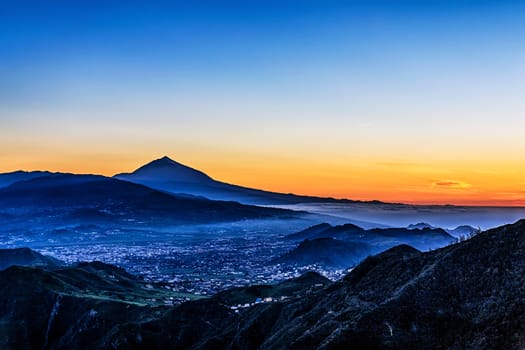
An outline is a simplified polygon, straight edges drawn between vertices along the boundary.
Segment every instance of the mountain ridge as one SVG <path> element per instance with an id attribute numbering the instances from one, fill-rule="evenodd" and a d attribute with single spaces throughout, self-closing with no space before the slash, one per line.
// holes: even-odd
<path id="1" fill-rule="evenodd" d="M 177 177 L 180 182 L 211 182 L 216 181 L 203 172 L 178 162 L 166 156 L 154 160 L 138 168 L 134 171 L 130 173 L 122 173 L 114 175 L 115 178 L 122 178 L 132 176 L 136 179 L 146 181 L 152 177 L 158 176 L 162 177 L 167 176 Z M 171 179 L 167 178 L 165 180 L 169 181 Z"/>
<path id="2" fill-rule="evenodd" d="M 81 270 L 77 267 L 53 272 L 30 268 L 13 267 L 0 272 L 0 294 L 5 303 L 0 303 L 0 314 L 5 315 L 0 332 L 0 346 L 11 349 L 54 349 L 77 348 L 104 349 L 110 348 L 125 349 L 180 348 L 203 349 L 231 348 L 240 349 L 346 349 L 350 347 L 358 349 L 457 349 L 478 350 L 501 349 L 519 350 L 525 346 L 525 220 L 483 232 L 466 241 L 429 252 L 421 252 L 407 245 L 396 246 L 365 260 L 338 282 L 327 282 L 316 274 L 310 277 L 302 289 L 295 289 L 297 294 L 255 304 L 255 297 L 265 297 L 279 291 L 280 285 L 231 289 L 210 298 L 187 302 L 173 308 L 144 303 L 144 292 L 136 287 L 139 282 L 117 275 L 117 281 L 110 281 L 104 274 L 108 267 L 91 264 L 88 270 Z M 85 290 L 87 284 L 97 282 L 107 292 Z M 250 300 L 254 302 L 239 308 L 234 304 Z M 157 296 L 162 291 L 154 290 Z"/>
<path id="3" fill-rule="evenodd" d="M 191 195 L 200 196 L 210 199 L 236 201 L 246 204 L 259 205 L 266 205 L 293 204 L 305 202 L 345 202 L 349 203 L 360 202 L 347 199 L 339 199 L 282 193 L 250 188 L 219 181 L 214 179 L 203 172 L 177 162 L 166 156 L 147 163 L 130 173 L 122 173 L 114 175 L 115 178 L 131 182 L 142 184 L 155 189 L 177 194 L 178 193 L 186 193 Z M 170 166 L 172 176 L 170 179 Z M 371 201 L 374 203 L 379 203 L 379 201 Z M 181 177 L 176 177 L 182 174 Z"/>
<path id="4" fill-rule="evenodd" d="M 285 239 L 293 241 L 301 241 L 296 247 L 277 258 L 275 262 L 282 262 L 307 265 L 316 264 L 326 267 L 347 268 L 353 267 L 371 254 L 375 254 L 398 245 L 410 245 L 422 251 L 439 248 L 454 243 L 457 239 L 441 228 L 376 228 L 367 230 L 353 224 L 347 224 L 334 226 L 324 223 L 312 226 L 304 230 L 287 235 Z"/>
<path id="5" fill-rule="evenodd" d="M 0 208 L 9 208 L 20 214 L 27 214 L 29 220 L 40 219 L 48 221 L 52 219 L 56 222 L 67 221 L 92 223 L 98 221 L 119 220 L 123 222 L 130 218 L 142 221 L 181 223 L 195 223 L 237 221 L 249 218 L 266 218 L 290 215 L 296 215 L 291 211 L 282 209 L 257 207 L 234 202 L 216 201 L 203 198 L 176 195 L 160 191 L 143 185 L 98 175 L 55 174 L 14 183 L 7 187 L 0 188 Z M 49 211 L 56 212 L 54 217 Z"/>
<path id="6" fill-rule="evenodd" d="M 51 176 L 54 174 L 61 174 L 59 173 L 55 173 L 47 171 L 42 171 L 38 170 L 36 171 L 32 171 L 16 170 L 16 171 L 5 173 L 0 173 L 0 188 L 7 187 L 17 182 L 22 181 L 29 180 L 40 177 L 47 176 Z"/>

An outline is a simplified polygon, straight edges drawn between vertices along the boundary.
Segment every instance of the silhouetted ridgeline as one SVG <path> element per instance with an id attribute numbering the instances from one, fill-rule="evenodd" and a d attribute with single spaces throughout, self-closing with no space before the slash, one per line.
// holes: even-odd
<path id="1" fill-rule="evenodd" d="M 424 251 L 431 249 L 436 249 L 453 243 L 457 240 L 443 229 L 426 227 L 418 228 L 391 228 L 366 230 L 353 224 L 347 224 L 335 226 L 323 223 L 284 237 L 290 240 L 303 240 L 298 246 L 274 261 L 278 263 L 285 263 L 301 265 L 307 265 L 316 264 L 330 268 L 344 269 L 354 266 L 368 256 L 401 244 L 407 244 Z"/>
<path id="2" fill-rule="evenodd" d="M 56 222 L 61 224 L 71 222 L 76 224 L 83 223 L 128 222 L 132 218 L 135 225 L 141 221 L 170 224 L 227 222 L 247 219 L 280 218 L 293 217 L 295 213 L 285 209 L 264 208 L 232 202 L 216 201 L 189 196 L 179 196 L 152 189 L 142 185 L 96 175 L 52 174 L 14 183 L 0 190 L 0 208 L 14 213 L 19 217 L 27 216 L 28 220 L 38 220 L 39 224 Z"/>
<path id="3" fill-rule="evenodd" d="M 331 283 L 314 274 L 289 285 L 233 289 L 211 298 L 189 302 L 173 307 L 148 305 L 148 293 L 140 282 L 106 266 L 81 266 L 53 271 L 32 268 L 12 267 L 0 273 L 1 314 L 0 347 L 8 349 L 180 349 L 184 348 L 201 349 L 233 348 L 240 349 L 523 349 L 525 345 L 525 220 L 484 232 L 467 241 L 425 253 L 405 245 L 398 246 L 365 260 L 339 282 Z M 240 308 L 235 304 L 261 297 L 262 302 Z M 149 292 L 159 298 L 159 291 Z"/>
<path id="4" fill-rule="evenodd" d="M 182 193 L 194 195 L 216 200 L 237 201 L 245 204 L 260 205 L 272 205 L 317 202 L 328 202 L 353 203 L 357 201 L 345 200 L 338 200 L 331 198 L 324 198 L 281 193 L 267 191 L 240 186 L 215 180 L 201 171 L 192 168 L 177 162 L 167 157 L 162 157 L 151 162 L 137 169 L 131 173 L 125 173 L 114 175 L 115 178 L 144 185 L 156 189 L 177 194 Z M 375 200 L 374 203 L 380 203 Z"/>

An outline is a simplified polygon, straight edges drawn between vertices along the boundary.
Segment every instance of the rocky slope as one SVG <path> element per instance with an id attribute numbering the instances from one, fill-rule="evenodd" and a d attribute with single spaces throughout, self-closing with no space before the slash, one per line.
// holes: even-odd
<path id="1" fill-rule="evenodd" d="M 108 281 L 110 274 L 92 272 L 80 267 L 73 268 L 76 274 L 15 267 L 0 272 L 0 331 L 0 347 L 8 349 L 215 349 L 219 348 L 236 349 L 524 349 L 525 342 L 525 220 L 484 232 L 467 241 L 429 252 L 423 253 L 406 245 L 397 246 L 365 260 L 343 279 L 334 283 L 325 283 L 313 275 L 309 283 L 298 283 L 302 289 L 277 293 L 290 293 L 284 298 L 272 293 L 278 301 L 258 303 L 237 310 L 231 305 L 270 292 L 268 288 L 230 290 L 211 298 L 189 302 L 173 307 L 142 303 L 127 296 L 142 290 L 137 282 L 114 271 L 117 281 Z M 92 285 L 98 278 L 100 290 L 94 295 L 85 284 L 74 282 L 81 277 Z M 105 288 L 122 297 L 102 297 Z"/>

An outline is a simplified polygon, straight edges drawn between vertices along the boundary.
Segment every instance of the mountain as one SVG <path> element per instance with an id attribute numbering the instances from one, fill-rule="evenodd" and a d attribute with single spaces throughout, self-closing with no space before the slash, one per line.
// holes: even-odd
<path id="1" fill-rule="evenodd" d="M 327 268 L 347 268 L 352 267 L 368 256 L 396 246 L 404 244 L 413 246 L 421 250 L 426 250 L 439 248 L 455 242 L 455 238 L 442 229 L 438 228 L 430 228 L 425 225 L 416 225 L 424 228 L 398 228 L 372 229 L 366 230 L 353 224 L 347 224 L 335 226 L 323 223 L 286 236 L 285 239 L 294 240 L 303 240 L 298 246 L 274 260 L 274 262 L 298 265 L 318 264 Z"/>
<path id="2" fill-rule="evenodd" d="M 147 283 L 117 267 L 99 262 L 83 262 L 75 266 L 52 270 L 14 266 L 0 272 L 0 345 L 0 349 L 117 349 L 126 348 L 125 344 L 110 342 L 112 332 L 116 332 L 130 320 L 141 322 L 163 315 L 169 308 L 163 305 L 183 296 L 158 285 Z"/>
<path id="3" fill-rule="evenodd" d="M 241 304 L 252 303 L 259 299 L 270 298 L 278 300 L 284 296 L 292 296 L 304 293 L 313 288 L 318 288 L 322 286 L 327 286 L 333 284 L 330 280 L 316 272 L 310 271 L 300 276 L 292 279 L 290 279 L 274 285 L 255 285 L 244 287 L 232 288 L 214 295 L 213 300 L 232 306 Z"/>
<path id="4" fill-rule="evenodd" d="M 358 237 L 363 234 L 366 230 L 356 225 L 348 223 L 346 224 L 334 226 L 326 223 L 321 224 L 312 226 L 304 230 L 285 236 L 286 239 L 299 240 L 309 239 L 326 238 L 335 238 L 342 239 L 349 238 Z"/>
<path id="5" fill-rule="evenodd" d="M 237 201 L 245 204 L 260 205 L 268 205 L 291 204 L 310 202 L 355 202 L 348 200 L 338 200 L 331 198 L 323 198 L 279 193 L 249 188 L 226 183 L 215 180 L 204 173 L 187 166 L 179 163 L 167 157 L 164 157 L 153 161 L 137 169 L 131 173 L 124 173 L 115 175 L 114 178 L 144 185 L 159 190 L 171 193 L 179 194 L 183 193 L 203 197 L 214 200 Z"/>
<path id="6" fill-rule="evenodd" d="M 47 171 L 36 171 L 28 172 L 19 170 L 21 171 L 14 171 L 16 172 L 4 173 L 0 174 L 0 188 L 8 186 L 16 182 L 21 181 L 25 181 L 44 176 L 50 176 L 54 174 Z"/>
<path id="7" fill-rule="evenodd" d="M 43 255 L 35 251 L 28 248 L 18 248 L 16 249 L 0 249 L 0 270 L 2 270 L 12 266 L 26 266 L 48 268 L 57 268 L 65 265 L 65 263 L 59 260 L 52 257 Z"/>
<path id="8" fill-rule="evenodd" d="M 407 228 L 410 229 L 416 229 L 435 228 L 435 227 L 427 223 L 423 222 L 418 222 L 420 223 L 412 224 L 408 225 Z"/>
<path id="9" fill-rule="evenodd" d="M 425 250 L 439 248 L 455 242 L 456 239 L 441 228 L 415 228 L 411 229 L 407 228 L 379 228 L 366 230 L 353 224 L 347 224 L 334 226 L 327 224 L 320 224 L 306 229 L 302 231 L 285 236 L 285 239 L 297 240 L 331 238 L 341 241 L 356 243 L 363 243 L 369 245 L 372 253 L 376 253 L 394 246 L 402 244 L 407 244 L 413 246 L 418 249 Z"/>
<path id="10" fill-rule="evenodd" d="M 465 242 L 427 253 L 423 253 L 409 246 L 401 245 L 367 259 L 340 281 L 318 291 L 280 303 L 257 305 L 246 310 L 236 317 L 208 306 L 211 311 L 206 318 L 208 325 L 194 322 L 190 328 L 202 336 L 195 338 L 182 322 L 193 307 L 190 303 L 172 311 L 168 317 L 153 322 L 147 327 L 160 327 L 163 322 L 172 322 L 167 330 L 160 330 L 157 334 L 172 335 L 180 345 L 197 349 L 226 348 L 258 349 L 440 349 L 522 349 L 525 345 L 524 313 L 525 309 L 525 220 L 515 224 L 484 232 Z M 128 340 L 139 328 L 127 336 Z"/>
<path id="11" fill-rule="evenodd" d="M 479 228 L 475 228 L 469 225 L 460 225 L 453 229 L 445 229 L 446 232 L 452 236 L 459 239 L 463 239 L 468 238 L 478 233 L 480 230 Z M 421 222 L 416 224 L 411 224 L 406 227 L 409 229 L 437 229 L 437 228 L 427 223 Z"/>
<path id="12" fill-rule="evenodd" d="M 480 229 L 479 228 L 475 228 L 469 225 L 461 225 L 453 229 L 447 230 L 447 232 L 455 237 L 460 238 L 469 238 L 474 235 L 478 233 L 479 233 Z"/>
<path id="13" fill-rule="evenodd" d="M 208 184 L 213 184 L 214 180 L 203 172 L 194 169 L 177 162 L 165 156 L 159 159 L 153 161 L 139 168 L 132 173 L 126 174 L 126 173 L 115 175 L 116 178 L 133 178 L 134 182 L 164 182 L 168 183 L 173 181 L 183 183 Z"/>
<path id="14" fill-rule="evenodd" d="M 60 174 L 56 175 L 40 177 L 25 181 L 20 181 L 4 188 L 0 188 L 0 209 L 15 214 L 18 221 L 29 220 L 35 224 L 40 222 L 62 224 L 71 222 L 76 224 L 116 223 L 132 223 L 136 226 L 140 222 L 151 224 L 205 223 L 234 221 L 248 219 L 286 217 L 296 215 L 292 211 L 243 205 L 235 202 L 213 201 L 201 198 L 174 195 L 158 191 L 145 186 L 102 176 L 89 175 Z"/>
<path id="15" fill-rule="evenodd" d="M 420 250 L 426 251 L 426 250 L 439 248 L 455 242 L 455 238 L 448 234 L 444 229 L 438 228 L 431 228 L 415 229 L 409 230 L 405 228 L 388 228 L 384 229 L 373 229 L 367 230 L 363 237 L 367 241 L 376 244 L 383 245 L 383 249 L 388 249 L 387 245 L 393 246 L 401 244 L 408 244 Z"/>
<path id="16" fill-rule="evenodd" d="M 171 291 L 153 286 L 149 290 L 140 279 L 131 278 L 108 266 L 89 264 L 89 270 L 78 266 L 55 271 L 21 267 L 12 267 L 0 272 L 0 347 L 6 349 L 218 349 L 437 349 L 524 349 L 525 342 L 525 219 L 516 223 L 480 233 L 469 240 L 440 249 L 424 253 L 406 245 L 400 245 L 366 259 L 341 280 L 330 283 L 315 275 L 307 276 L 305 283 L 294 282 L 297 288 L 275 293 L 274 286 L 231 289 L 210 298 L 191 301 L 174 307 L 161 305 L 175 295 Z M 271 294 L 273 299 L 257 303 L 248 301 Z M 238 308 L 238 301 L 248 302 Z"/>
<path id="17" fill-rule="evenodd" d="M 280 310 L 273 310 L 280 315 L 270 327 L 277 330 L 266 335 L 260 348 L 270 348 L 278 346 L 285 339 L 295 339 L 286 346 L 292 348 L 323 348 L 330 349 L 343 348 L 351 343 L 356 348 L 379 349 L 491 349 L 499 348 L 520 349 L 525 345 L 525 330 L 523 326 L 525 305 L 525 276 L 522 272 L 525 267 L 525 220 L 520 222 L 485 232 L 465 242 L 427 253 L 421 253 L 408 246 L 396 247 L 377 256 L 367 259 L 337 284 L 304 300 L 289 304 Z M 285 317 L 290 312 L 296 315 L 292 321 Z"/>
<path id="18" fill-rule="evenodd" d="M 0 349 L 141 349 L 186 348 L 183 344 L 174 338 L 159 336 L 157 332 L 166 330 L 180 321 L 185 319 L 178 329 L 182 332 L 196 330 L 202 326 L 207 327 L 210 323 L 203 318 L 221 316 L 225 311 L 228 316 L 224 320 L 228 323 L 235 314 L 233 306 L 240 303 L 253 304 L 259 298 L 271 298 L 277 300 L 301 295 L 331 284 L 329 280 L 314 272 L 271 286 L 256 286 L 231 289 L 208 299 L 172 291 L 163 285 L 144 281 L 115 266 L 95 261 L 55 270 L 14 266 L 0 272 Z M 174 300 L 201 299 L 201 304 L 186 303 L 175 308 L 171 305 Z M 137 327 L 142 328 L 133 339 L 123 339 L 121 333 L 131 334 Z M 181 310 L 174 320 L 168 320 L 173 309 Z M 161 319 L 161 329 L 153 324 Z M 197 331 L 193 336 L 201 337 Z"/>
<path id="19" fill-rule="evenodd" d="M 312 239 L 317 238 L 329 229 L 333 227 L 333 226 L 327 223 L 322 223 L 307 228 L 298 232 L 291 234 L 285 236 L 286 239 L 295 240 L 299 240 Z"/>
<path id="20" fill-rule="evenodd" d="M 277 263 L 295 264 L 303 266 L 317 264 L 324 267 L 344 269 L 351 267 L 357 264 L 366 257 L 372 253 L 373 249 L 369 244 L 362 242 L 347 242 L 330 238 L 317 238 L 315 239 L 307 239 L 302 242 L 295 248 L 276 259 L 272 262 Z"/>

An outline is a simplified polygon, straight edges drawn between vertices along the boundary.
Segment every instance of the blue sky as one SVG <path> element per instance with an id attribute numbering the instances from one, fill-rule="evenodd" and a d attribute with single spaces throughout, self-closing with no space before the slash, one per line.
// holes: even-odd
<path id="1" fill-rule="evenodd" d="M 127 88 L 132 93 L 156 95 L 167 89 L 207 89 L 225 89 L 283 94 L 289 89 L 296 89 L 299 98 L 310 89 L 304 86 L 316 80 L 338 87 L 332 80 L 338 76 L 355 81 L 381 79 L 379 89 L 390 83 L 404 85 L 400 77 L 420 74 L 438 83 L 443 71 L 452 74 L 486 74 L 492 65 L 503 65 L 522 46 L 524 5 L 503 1 L 373 1 L 285 1 L 243 2 L 198 1 L 170 3 L 138 1 L 88 1 L 13 1 L 13 5 L 2 3 L 0 63 L 3 67 L 3 95 L 12 101 L 21 93 L 24 104 L 28 102 L 26 96 L 48 100 L 77 88 L 80 96 L 94 97 Z"/>

